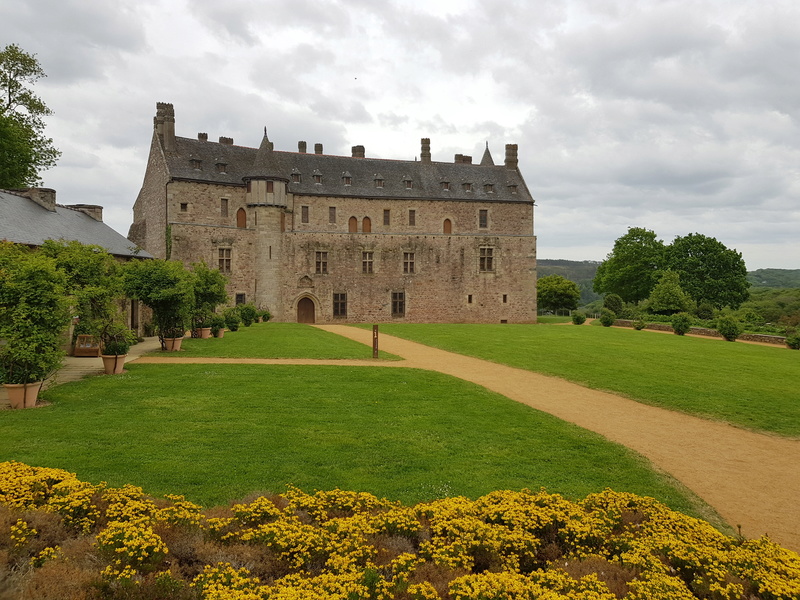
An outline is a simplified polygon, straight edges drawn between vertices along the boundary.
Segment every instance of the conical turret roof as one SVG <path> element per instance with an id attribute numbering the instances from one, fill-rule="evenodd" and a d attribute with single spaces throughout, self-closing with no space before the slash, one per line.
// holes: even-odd
<path id="1" fill-rule="evenodd" d="M 488 147 L 488 140 L 486 143 L 486 148 L 480 163 L 480 166 L 494 166 L 494 162 Z"/>
<path id="2" fill-rule="evenodd" d="M 268 138 L 266 126 L 263 138 L 258 150 L 250 172 L 245 178 L 269 178 L 286 179 L 281 173 L 280 166 L 273 150 L 275 145 Z"/>

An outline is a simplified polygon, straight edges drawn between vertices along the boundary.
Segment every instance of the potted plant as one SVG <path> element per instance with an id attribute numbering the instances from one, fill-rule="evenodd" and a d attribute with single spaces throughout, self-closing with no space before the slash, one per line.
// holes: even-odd
<path id="1" fill-rule="evenodd" d="M 232 332 L 238 331 L 241 320 L 237 307 L 230 307 L 224 311 L 223 316 L 224 316 L 225 324 L 226 329 Z"/>
<path id="2" fill-rule="evenodd" d="M 104 365 L 105 374 L 118 374 L 122 373 L 126 357 L 132 344 L 135 340 L 135 334 L 130 330 L 118 323 L 112 323 L 107 326 L 100 335 L 102 352 L 101 355 Z"/>
<path id="3" fill-rule="evenodd" d="M 140 300 L 153 311 L 153 319 L 164 351 L 179 351 L 186 330 L 186 326 L 190 321 L 192 309 L 195 305 L 194 286 L 194 277 L 179 261 L 137 260 L 126 264 L 123 279 L 123 289 L 128 297 Z"/>
<path id="4" fill-rule="evenodd" d="M 220 314 L 214 314 L 210 320 L 210 324 L 211 332 L 214 337 L 220 338 L 224 337 L 225 328 L 226 322 L 224 316 Z"/>
<path id="5" fill-rule="evenodd" d="M 7 389 L 12 408 L 34 407 L 43 382 L 60 367 L 64 353 L 62 349 L 63 338 L 70 320 L 65 291 L 65 277 L 51 258 L 7 242 L 0 242 L 0 380 Z"/>

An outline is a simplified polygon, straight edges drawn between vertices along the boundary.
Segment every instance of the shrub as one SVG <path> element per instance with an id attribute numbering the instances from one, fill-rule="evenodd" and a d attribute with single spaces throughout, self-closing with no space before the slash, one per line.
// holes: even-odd
<path id="1" fill-rule="evenodd" d="M 741 334 L 743 330 L 741 323 L 740 323 L 732 317 L 728 316 L 722 316 L 717 321 L 717 331 L 728 341 L 735 341 Z"/>
<path id="2" fill-rule="evenodd" d="M 698 319 L 706 320 L 710 320 L 714 318 L 714 308 L 712 304 L 708 302 L 701 302 L 697 307 L 695 313 Z"/>
<path id="3" fill-rule="evenodd" d="M 632 324 L 634 329 L 638 331 L 639 331 L 645 328 L 646 324 L 646 322 L 640 317 L 635 319 L 634 320 Z"/>
<path id="4" fill-rule="evenodd" d="M 236 307 L 232 307 L 225 310 L 223 314 L 225 323 L 225 327 L 230 331 L 234 332 L 238 330 L 241 323 L 240 313 Z"/>
<path id="5" fill-rule="evenodd" d="M 786 336 L 786 342 L 787 346 L 791 349 L 800 350 L 800 331 L 796 331 Z"/>
<path id="6" fill-rule="evenodd" d="M 582 325 L 586 320 L 586 316 L 583 312 L 577 311 L 572 313 L 571 320 L 574 325 Z"/>
<path id="7" fill-rule="evenodd" d="M 271 315 L 270 311 L 266 310 L 260 312 L 260 316 L 263 322 L 267 322 L 271 319 Z"/>
<path id="8" fill-rule="evenodd" d="M 671 316 L 671 325 L 676 335 L 685 335 L 690 329 L 692 320 L 690 315 L 684 311 Z"/>
<path id="9" fill-rule="evenodd" d="M 259 312 L 254 305 L 249 303 L 247 304 L 241 304 L 237 307 L 242 323 L 245 327 L 250 327 L 255 321 L 259 314 Z"/>
<path id="10" fill-rule="evenodd" d="M 616 321 L 616 316 L 614 312 L 606 308 L 603 308 L 599 320 L 602 326 L 606 327 L 610 327 Z"/>
<path id="11" fill-rule="evenodd" d="M 212 335 L 216 336 L 219 332 L 221 330 L 226 327 L 226 322 L 225 317 L 221 314 L 213 314 L 210 320 L 210 324 Z"/>
<path id="12" fill-rule="evenodd" d="M 623 301 L 621 297 L 617 294 L 612 293 L 606 295 L 603 301 L 603 307 L 611 311 L 615 314 L 620 314 L 623 310 Z"/>

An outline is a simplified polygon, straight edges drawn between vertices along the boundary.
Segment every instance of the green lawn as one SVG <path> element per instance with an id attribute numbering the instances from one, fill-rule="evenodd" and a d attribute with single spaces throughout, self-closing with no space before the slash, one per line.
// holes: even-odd
<path id="1" fill-rule="evenodd" d="M 354 359 L 372 359 L 372 348 L 334 334 L 304 324 L 288 323 L 259 323 L 246 327 L 242 327 L 236 332 L 226 331 L 223 338 L 215 338 L 203 340 L 186 338 L 182 343 L 182 349 L 178 355 L 182 357 L 267 358 Z M 380 359 L 396 359 L 398 358 L 381 351 Z M 163 355 L 159 352 L 152 355 Z"/>
<path id="2" fill-rule="evenodd" d="M 571 322 L 571 316 L 559 316 L 549 315 L 547 316 L 538 316 L 537 319 L 539 324 L 554 324 L 567 323 Z"/>
<path id="3" fill-rule="evenodd" d="M 387 324 L 379 326 L 382 333 L 399 336 L 451 351 L 564 378 L 593 388 L 613 391 L 650 404 L 732 423 L 750 429 L 766 431 L 796 437 L 800 435 L 800 353 L 785 349 L 616 328 L 578 326 L 494 325 Z"/>
<path id="4" fill-rule="evenodd" d="M 51 388 L 44 397 L 54 404 L 34 410 L 0 412 L 0 459 L 68 469 L 83 479 L 118 486 L 128 482 L 141 485 L 151 494 L 177 493 L 208 506 L 240 498 L 254 491 L 282 491 L 289 482 L 306 490 L 339 488 L 361 490 L 408 502 L 461 494 L 474 497 L 495 489 L 546 488 L 574 499 L 607 487 L 656 497 L 682 512 L 714 518 L 701 503 L 652 470 L 643 458 L 601 437 L 466 382 L 436 373 L 413 369 L 244 365 L 132 365 L 126 375 L 96 377 Z"/>

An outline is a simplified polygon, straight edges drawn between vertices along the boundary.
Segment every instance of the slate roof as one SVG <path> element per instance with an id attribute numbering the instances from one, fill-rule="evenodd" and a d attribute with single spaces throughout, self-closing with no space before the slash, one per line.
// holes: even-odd
<path id="1" fill-rule="evenodd" d="M 464 201 L 533 203 L 533 199 L 519 171 L 507 169 L 504 164 L 494 166 L 487 146 L 481 165 L 475 164 L 392 160 L 294 152 L 274 151 L 265 136 L 259 149 L 181 137 L 176 137 L 176 151 L 166 153 L 167 165 L 171 178 L 231 185 L 243 185 L 244 178 L 268 175 L 288 180 L 289 192 L 305 195 L 380 198 L 425 199 L 452 199 Z M 299 173 L 302 179 L 299 183 L 292 181 L 292 173 Z M 376 187 L 375 180 L 379 175 L 384 181 L 383 187 Z M 314 173 L 322 174 L 322 184 L 314 182 Z M 348 172 L 352 183 L 346 186 L 342 177 Z M 406 188 L 405 178 L 412 180 L 412 188 Z M 443 191 L 443 182 L 449 182 L 449 191 Z M 466 191 L 463 186 L 472 183 L 472 191 Z M 491 183 L 491 193 L 484 188 Z M 266 166 L 270 173 L 262 172 Z"/>
<path id="2" fill-rule="evenodd" d="M 57 204 L 55 212 L 51 212 L 29 198 L 5 191 L 0 190 L 0 239 L 32 246 L 39 246 L 47 239 L 74 241 L 102 246 L 111 254 L 123 257 L 132 257 L 153 258 L 150 254 L 142 250 L 137 253 L 135 244 L 107 225 L 78 210 Z"/>

